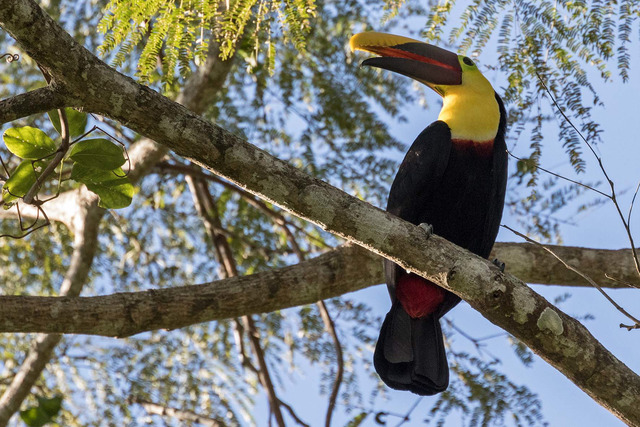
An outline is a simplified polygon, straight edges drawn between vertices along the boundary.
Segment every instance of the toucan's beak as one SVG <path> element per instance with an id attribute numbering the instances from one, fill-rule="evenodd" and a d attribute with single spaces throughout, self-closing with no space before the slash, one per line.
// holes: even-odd
<path id="1" fill-rule="evenodd" d="M 435 89 L 435 86 L 446 85 L 458 85 L 462 83 L 462 70 L 458 55 L 444 49 L 429 44 L 405 37 L 376 32 L 363 32 L 353 36 L 350 41 L 351 51 L 361 50 L 380 55 L 380 57 L 372 58 L 363 61 L 362 65 L 371 66 L 388 70 L 407 76 L 423 83 Z"/>

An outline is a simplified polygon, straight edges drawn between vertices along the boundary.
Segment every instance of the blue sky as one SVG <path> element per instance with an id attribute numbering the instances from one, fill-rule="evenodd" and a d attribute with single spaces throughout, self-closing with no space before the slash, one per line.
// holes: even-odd
<path id="1" fill-rule="evenodd" d="M 631 80 L 624 85 L 616 75 L 608 84 L 594 78 L 595 86 L 605 105 L 594 109 L 593 115 L 604 131 L 602 137 L 603 143 L 597 147 L 607 171 L 616 184 L 617 191 L 622 192 L 620 199 L 624 212 L 628 209 L 632 194 L 640 177 L 639 159 L 640 155 L 640 118 L 636 95 L 640 92 L 640 80 L 632 74 Z M 514 382 L 525 384 L 541 398 L 543 415 L 550 426 L 570 426 L 595 427 L 624 425 L 621 421 L 596 403 L 569 380 L 537 356 L 532 367 L 525 367 L 515 356 L 503 337 L 487 341 L 487 350 L 502 359 L 502 369 Z M 559 307 L 568 314 L 580 316 L 591 313 L 596 319 L 585 322 L 585 327 L 615 355 L 636 372 L 640 372 L 638 331 L 628 332 L 618 326 L 625 318 L 594 289 L 536 285 L 531 286 L 549 300 L 568 292 L 573 296 Z M 608 203 L 576 215 L 574 206 L 568 206 L 559 216 L 576 223 L 560 227 L 564 245 L 609 249 L 626 248 L 630 246 L 625 233 L 612 204 Z M 304 420 L 314 425 L 324 425 L 326 400 L 317 398 L 317 374 L 311 366 L 306 374 L 296 380 L 295 384 L 285 384 L 284 399 L 292 403 Z M 416 104 L 406 124 L 390 123 L 396 136 L 408 146 L 424 127 L 436 119 L 438 113 L 437 96 L 432 94 L 432 108 L 425 110 Z M 464 303 L 447 315 L 463 330 L 474 337 L 487 336 L 501 331 Z M 553 126 L 546 126 L 542 167 L 552 168 L 555 172 L 566 173 L 570 169 Z M 368 303 L 382 315 L 388 310 L 389 302 L 385 286 L 378 286 L 350 295 L 354 299 L 360 299 Z M 405 413 L 418 397 L 406 392 L 389 391 L 389 402 L 380 401 L 380 409 Z M 640 297 L 637 290 L 613 290 L 609 293 L 633 314 L 640 315 Z M 585 174 L 572 178 L 584 181 L 603 180 L 602 174 L 595 161 L 585 147 L 584 154 L 588 166 Z M 428 411 L 436 398 L 422 399 L 411 420 L 403 426 L 424 426 L 419 415 Z M 467 348 L 472 354 L 475 348 L 460 335 L 454 337 L 456 348 Z M 522 241 L 504 228 L 498 237 L 498 241 Z M 334 418 L 334 425 L 343 426 L 352 418 L 339 411 Z M 519 230 L 516 220 L 506 212 L 502 223 Z M 263 403 L 256 408 L 256 418 L 262 426 L 268 424 L 260 422 L 260 414 L 267 414 Z M 485 73 L 499 91 L 497 72 Z M 631 226 L 639 225 L 640 205 Z M 638 55 L 632 61 L 632 71 L 640 65 Z M 453 416 L 448 425 L 456 425 L 462 421 Z M 377 425 L 371 417 L 362 425 L 369 426 Z M 396 425 L 399 419 L 388 417 L 389 425 Z M 486 53 L 480 58 L 487 64 L 491 54 Z M 526 140 L 521 140 L 519 147 L 525 148 Z M 548 100 L 542 100 L 544 106 L 549 109 Z M 608 188 L 601 185 L 601 189 L 608 193 Z M 590 195 L 581 202 L 594 198 Z"/>

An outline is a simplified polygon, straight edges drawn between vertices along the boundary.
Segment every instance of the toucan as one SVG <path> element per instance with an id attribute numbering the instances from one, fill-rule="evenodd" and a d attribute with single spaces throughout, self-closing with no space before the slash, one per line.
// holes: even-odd
<path id="1" fill-rule="evenodd" d="M 414 141 L 401 164 L 390 189 L 387 211 L 416 225 L 429 225 L 426 229 L 484 258 L 488 257 L 497 235 L 503 209 L 507 177 L 507 154 L 505 142 L 506 112 L 502 101 L 472 59 L 411 38 L 376 32 L 363 32 L 353 36 L 350 41 L 351 51 L 360 50 L 379 55 L 365 60 L 362 65 L 379 68 L 402 74 L 428 86 L 442 97 L 442 107 L 437 120 L 425 128 Z M 440 322 L 440 318 L 460 302 L 460 298 L 451 292 L 386 260 L 384 265 L 386 282 L 393 304 L 383 323 L 374 354 L 374 366 L 383 382 L 393 389 L 408 390 L 419 395 L 432 395 L 445 391 L 449 383 L 449 372 Z"/>

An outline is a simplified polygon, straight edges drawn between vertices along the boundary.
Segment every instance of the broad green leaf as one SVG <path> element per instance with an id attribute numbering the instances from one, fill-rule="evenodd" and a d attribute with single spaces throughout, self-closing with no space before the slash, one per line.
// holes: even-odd
<path id="1" fill-rule="evenodd" d="M 25 424 L 30 427 L 41 427 L 45 425 L 52 420 L 50 416 L 49 416 L 43 411 L 38 407 L 31 407 L 25 410 L 20 411 L 20 417 Z"/>
<path id="2" fill-rule="evenodd" d="M 62 396 L 56 396 L 52 398 L 47 398 L 40 396 L 36 396 L 38 402 L 38 406 L 29 408 L 20 412 L 20 417 L 25 424 L 30 427 L 40 427 L 53 422 L 53 418 L 58 414 L 61 408 Z"/>
<path id="3" fill-rule="evenodd" d="M 2 187 L 2 197 L 5 203 L 9 203 L 24 196 L 35 183 L 38 177 L 34 168 L 40 173 L 45 168 L 48 163 L 44 162 L 35 162 L 34 166 L 31 160 L 25 160 L 19 164 Z"/>
<path id="4" fill-rule="evenodd" d="M 92 139 L 80 141 L 72 146 L 69 157 L 74 161 L 86 167 L 110 171 L 122 166 L 125 162 L 122 148 L 108 140 L 100 138 L 101 139 Z"/>
<path id="5" fill-rule="evenodd" d="M 85 131 L 87 123 L 87 114 L 78 111 L 72 108 L 65 108 L 65 112 L 67 116 L 67 120 L 69 125 L 69 129 L 70 137 L 73 138 L 82 135 Z M 47 113 L 55 129 L 61 134 L 60 120 L 58 114 L 58 110 L 52 110 Z"/>
<path id="6" fill-rule="evenodd" d="M 124 208 L 130 205 L 134 192 L 134 187 L 130 182 L 128 177 L 124 176 L 124 171 L 120 168 L 108 171 L 87 167 L 79 163 L 75 163 L 72 170 L 71 178 L 86 185 L 89 190 L 97 194 L 100 198 L 100 206 L 105 208 L 112 209 Z"/>
<path id="7" fill-rule="evenodd" d="M 39 129 L 28 126 L 12 128 L 6 130 L 3 137 L 6 145 L 9 151 L 20 158 L 34 160 L 41 159 L 56 152 L 57 147 L 52 139 Z"/>
<path id="8" fill-rule="evenodd" d="M 61 408 L 63 397 L 58 395 L 51 398 L 41 397 L 43 396 L 37 396 L 38 403 L 40 408 L 47 414 L 52 417 L 58 414 Z"/>

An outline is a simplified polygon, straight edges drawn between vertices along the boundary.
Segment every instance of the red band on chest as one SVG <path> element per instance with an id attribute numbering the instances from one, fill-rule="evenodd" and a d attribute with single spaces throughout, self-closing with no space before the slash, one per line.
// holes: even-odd
<path id="1" fill-rule="evenodd" d="M 452 139 L 453 146 L 458 150 L 471 151 L 475 152 L 479 156 L 486 157 L 492 155 L 493 151 L 493 146 L 494 140 L 482 141 L 475 141 L 467 139 Z"/>

